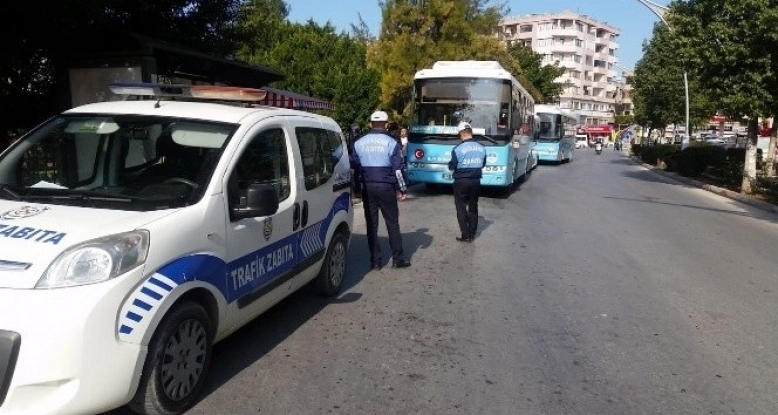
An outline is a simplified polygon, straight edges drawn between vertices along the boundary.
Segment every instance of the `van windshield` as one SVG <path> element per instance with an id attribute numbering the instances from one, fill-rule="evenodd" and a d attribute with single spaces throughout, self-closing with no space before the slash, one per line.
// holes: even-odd
<path id="1" fill-rule="evenodd" d="M 238 125 L 168 117 L 155 117 L 132 115 L 82 115 L 57 116 L 13 144 L 0 159 L 0 198 L 124 210 L 153 210 L 180 207 L 194 203 L 202 197 L 221 153 Z"/>

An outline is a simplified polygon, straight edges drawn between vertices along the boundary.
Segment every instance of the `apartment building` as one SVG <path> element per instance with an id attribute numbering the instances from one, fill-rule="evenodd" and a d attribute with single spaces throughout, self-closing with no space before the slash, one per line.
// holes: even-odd
<path id="1" fill-rule="evenodd" d="M 542 55 L 544 64 L 558 63 L 566 71 L 557 81 L 565 85 L 559 104 L 563 108 L 574 110 L 581 115 L 582 122 L 590 135 L 609 136 L 612 130 L 610 124 L 614 122 L 619 84 L 616 74 L 619 29 L 581 14 L 568 11 L 554 14 L 534 14 L 522 16 L 508 17 L 502 20 L 498 29 L 498 36 L 508 44 L 519 42 Z"/>

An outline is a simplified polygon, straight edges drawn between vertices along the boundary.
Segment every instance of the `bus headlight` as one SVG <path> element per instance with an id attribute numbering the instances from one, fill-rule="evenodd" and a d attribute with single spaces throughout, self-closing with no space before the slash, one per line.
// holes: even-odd
<path id="1" fill-rule="evenodd" d="M 149 244 L 149 235 L 147 231 L 142 230 L 113 235 L 84 242 L 68 249 L 57 257 L 43 274 L 35 287 L 43 289 L 85 285 L 102 282 L 118 276 L 135 267 L 145 263 L 147 257 Z"/>

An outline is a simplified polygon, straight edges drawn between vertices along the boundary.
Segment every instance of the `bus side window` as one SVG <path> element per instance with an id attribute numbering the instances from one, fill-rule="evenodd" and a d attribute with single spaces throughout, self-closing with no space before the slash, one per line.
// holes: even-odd
<path id="1" fill-rule="evenodd" d="M 507 103 L 502 103 L 501 106 L 500 110 L 498 123 L 497 127 L 500 128 L 506 128 L 508 127 L 509 115 L 509 104 Z"/>
<path id="2" fill-rule="evenodd" d="M 522 125 L 523 119 L 523 107 L 520 101 L 514 99 L 513 111 L 512 122 L 511 120 L 512 125 L 511 126 L 514 131 L 519 131 Z"/>

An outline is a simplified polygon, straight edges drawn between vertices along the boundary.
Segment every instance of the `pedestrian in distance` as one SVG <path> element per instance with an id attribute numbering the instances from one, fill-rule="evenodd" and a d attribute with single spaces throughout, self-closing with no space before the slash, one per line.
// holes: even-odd
<path id="1" fill-rule="evenodd" d="M 399 138 L 401 146 L 401 151 L 403 158 L 403 170 L 402 168 L 403 178 L 406 185 L 408 187 L 411 183 L 408 177 L 407 168 L 407 153 L 408 133 L 408 129 L 404 127 L 400 129 Z M 407 192 L 401 194 L 400 200 L 403 201 L 407 200 Z"/>
<path id="2" fill-rule="evenodd" d="M 412 264 L 404 258 L 399 222 L 399 209 L 396 191 L 406 191 L 401 170 L 402 166 L 401 147 L 396 139 L 387 132 L 388 116 L 385 111 L 375 111 L 370 118 L 371 130 L 355 142 L 352 164 L 356 174 L 356 180 L 361 184 L 363 205 L 366 223 L 368 245 L 370 252 L 372 270 L 380 270 L 383 266 L 382 252 L 377 236 L 379 210 L 386 224 L 390 247 L 392 251 L 392 268 L 406 268 Z"/>
<path id="3" fill-rule="evenodd" d="M 472 126 L 467 122 L 460 122 L 457 129 L 462 142 L 453 148 L 451 154 L 451 159 L 448 165 L 449 170 L 453 170 L 453 193 L 457 217 L 461 235 L 455 239 L 462 242 L 470 242 L 474 240 L 478 224 L 478 201 L 480 190 L 480 183 L 482 175 L 482 170 L 486 162 L 486 151 L 484 146 L 473 139 Z"/>
<path id="4" fill-rule="evenodd" d="M 407 186 L 407 177 L 405 174 L 406 167 L 406 163 L 404 149 L 402 145 L 401 134 L 401 130 L 397 122 L 392 121 L 387 124 L 387 130 L 390 135 L 395 139 L 400 146 L 400 153 L 402 157 L 402 164 L 401 171 L 403 175 L 402 180 Z M 407 190 L 399 189 L 397 193 L 397 197 L 399 201 L 405 201 L 407 198 Z"/>

